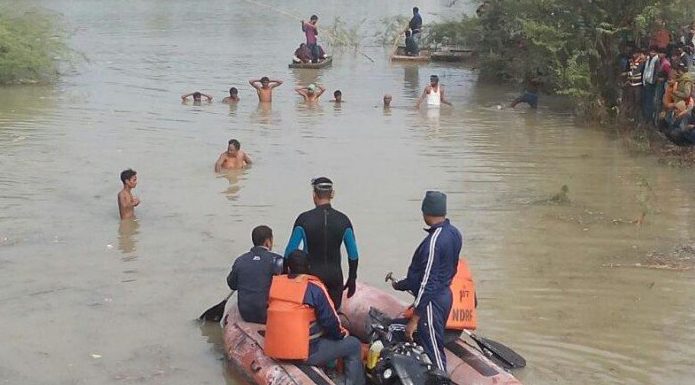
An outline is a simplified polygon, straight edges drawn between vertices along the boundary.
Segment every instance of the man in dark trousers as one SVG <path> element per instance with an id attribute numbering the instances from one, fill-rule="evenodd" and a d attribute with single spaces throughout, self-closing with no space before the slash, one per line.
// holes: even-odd
<path id="1" fill-rule="evenodd" d="M 413 256 L 406 279 L 393 283 L 393 288 L 400 291 L 409 291 L 416 296 L 413 305 L 414 311 L 412 316 L 405 327 L 405 336 L 410 342 L 414 340 L 424 348 L 431 362 L 446 373 L 446 359 L 444 349 L 444 337 L 445 327 L 452 305 L 451 282 L 457 271 L 458 261 L 463 242 L 461 232 L 446 219 L 446 194 L 436 191 L 428 191 L 422 203 L 423 220 L 429 227 L 427 236 L 418 247 Z"/>
<path id="2" fill-rule="evenodd" d="M 273 276 L 282 274 L 283 266 L 283 257 L 270 251 L 273 246 L 273 237 L 272 230 L 267 226 L 261 225 L 252 230 L 252 239 L 254 246 L 250 251 L 238 257 L 235 261 L 227 278 L 229 288 L 237 291 L 239 312 L 245 322 L 265 324 L 267 317 L 267 304 L 270 287 Z"/>
<path id="3" fill-rule="evenodd" d="M 343 290 L 348 290 L 347 296 L 351 298 L 355 291 L 358 261 L 359 256 L 352 224 L 346 215 L 332 208 L 330 203 L 334 196 L 333 183 L 328 177 L 321 177 L 312 180 L 313 200 L 316 207 L 299 215 L 295 222 L 290 240 L 285 251 L 285 258 L 303 243 L 303 250 L 309 254 L 311 268 L 311 274 L 319 278 L 326 285 L 336 309 L 340 308 Z M 348 256 L 349 272 L 347 282 L 343 286 L 343 274 L 341 264 L 341 253 L 340 246 L 344 243 Z"/>
<path id="4" fill-rule="evenodd" d="M 422 25 L 423 23 L 422 18 L 419 13 L 419 8 L 414 6 L 413 11 L 413 16 L 409 22 L 408 29 L 410 29 L 413 38 L 418 45 L 420 41 L 422 29 Z"/>

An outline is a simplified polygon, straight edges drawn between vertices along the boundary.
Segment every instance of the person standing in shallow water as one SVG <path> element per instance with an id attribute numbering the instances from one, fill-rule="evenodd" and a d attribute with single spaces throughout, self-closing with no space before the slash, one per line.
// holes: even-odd
<path id="1" fill-rule="evenodd" d="M 121 172 L 120 178 L 123 184 L 123 188 L 118 194 L 118 200 L 119 212 L 121 220 L 135 218 L 134 208 L 140 204 L 140 200 L 132 195 L 132 191 L 136 186 L 138 182 L 136 170 L 128 169 Z"/>
<path id="2" fill-rule="evenodd" d="M 326 286 L 336 309 L 340 308 L 343 290 L 347 290 L 348 299 L 354 295 L 356 284 L 358 260 L 359 256 L 352 224 L 346 215 L 332 208 L 331 201 L 334 196 L 333 183 L 329 178 L 321 177 L 312 180 L 313 200 L 316 207 L 299 215 L 294 224 L 292 234 L 285 251 L 285 259 L 302 244 L 303 250 L 308 253 L 311 264 L 311 274 L 317 276 Z M 348 255 L 349 274 L 347 282 L 343 285 L 343 273 L 341 265 L 341 246 L 344 242 Z"/>
<path id="3" fill-rule="evenodd" d="M 235 139 L 231 139 L 228 143 L 227 151 L 222 152 L 214 166 L 215 172 L 220 172 L 225 169 L 241 169 L 252 164 L 250 157 L 240 149 L 241 145 L 239 141 Z"/>
<path id="4" fill-rule="evenodd" d="M 202 92 L 195 92 L 191 93 L 185 94 L 181 96 L 182 102 L 184 104 L 188 102 L 188 98 L 191 97 L 193 98 L 193 103 L 196 104 L 200 104 L 202 100 L 203 96 L 205 98 L 208 103 L 212 101 L 213 97 L 209 95 L 201 93 Z"/>
<path id="5" fill-rule="evenodd" d="M 427 108 L 438 108 L 442 103 L 451 106 L 451 103 L 445 98 L 443 86 L 439 85 L 439 79 L 437 75 L 431 75 L 430 80 L 430 85 L 426 86 L 422 94 L 415 107 L 419 109 L 421 102 L 426 101 Z"/>
<path id="6" fill-rule="evenodd" d="M 268 103 L 272 102 L 272 95 L 274 88 L 281 86 L 284 83 L 280 80 L 271 80 L 265 76 L 260 79 L 255 79 L 249 80 L 249 84 L 256 89 L 260 103 Z"/>
<path id="7" fill-rule="evenodd" d="M 231 87 L 229 91 L 229 96 L 224 98 L 221 103 L 230 104 L 236 103 L 240 101 L 240 99 L 238 95 L 238 89 L 234 87 Z"/>

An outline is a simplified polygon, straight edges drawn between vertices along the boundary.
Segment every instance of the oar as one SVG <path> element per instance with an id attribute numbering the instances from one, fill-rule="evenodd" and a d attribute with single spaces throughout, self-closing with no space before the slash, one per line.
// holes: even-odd
<path id="1" fill-rule="evenodd" d="M 485 338 L 479 337 L 470 331 L 465 329 L 464 332 L 477 344 L 484 354 L 494 358 L 497 358 L 505 369 L 518 369 L 526 366 L 526 360 L 521 356 L 506 346 L 498 342 Z"/>
<path id="2" fill-rule="evenodd" d="M 518 369 L 526 366 L 526 360 L 521 356 L 508 347 L 499 342 L 485 338 L 479 337 L 470 331 L 465 329 L 463 331 L 476 343 L 484 354 L 498 359 L 499 362 L 507 369 Z M 394 282 L 393 273 L 389 272 L 385 278 L 385 282 L 389 281 Z"/>
<path id="3" fill-rule="evenodd" d="M 233 289 L 224 300 L 210 308 L 200 315 L 199 320 L 218 322 L 220 321 L 223 315 L 226 304 L 229 299 L 235 292 Z"/>

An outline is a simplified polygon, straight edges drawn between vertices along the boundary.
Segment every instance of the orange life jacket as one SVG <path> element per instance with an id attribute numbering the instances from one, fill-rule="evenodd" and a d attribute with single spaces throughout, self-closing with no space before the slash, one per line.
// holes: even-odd
<path id="1" fill-rule="evenodd" d="M 319 278 L 309 275 L 302 275 L 292 278 L 286 275 L 273 276 L 269 294 L 264 351 L 267 356 L 278 359 L 297 360 L 306 360 L 309 355 L 309 343 L 311 339 L 320 337 L 320 333 L 310 337 L 310 329 L 316 318 L 314 309 L 304 304 L 303 301 L 309 282 L 316 284 L 327 293 L 327 290 Z"/>
<path id="2" fill-rule="evenodd" d="M 450 285 L 450 289 L 452 293 L 452 307 L 445 326 L 446 330 L 474 330 L 477 326 L 477 320 L 475 306 L 475 291 L 471 273 L 465 259 L 459 259 L 456 273 Z M 404 312 L 404 318 L 410 318 L 415 310 L 411 307 Z"/>
<path id="3" fill-rule="evenodd" d="M 475 305 L 475 290 L 472 276 L 468 267 L 466 260 L 462 258 L 458 261 L 457 272 L 452 281 L 450 287 L 453 297 L 452 307 L 446 325 L 446 329 L 455 330 L 474 330 L 477 326 L 477 321 Z"/>

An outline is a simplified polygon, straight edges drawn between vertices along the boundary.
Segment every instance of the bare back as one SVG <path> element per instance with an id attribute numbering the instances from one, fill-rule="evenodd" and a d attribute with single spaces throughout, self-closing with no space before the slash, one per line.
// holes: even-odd
<path id="1" fill-rule="evenodd" d="M 267 87 L 260 87 L 256 88 L 259 100 L 259 102 L 272 102 L 272 96 L 273 88 L 269 86 Z"/>

